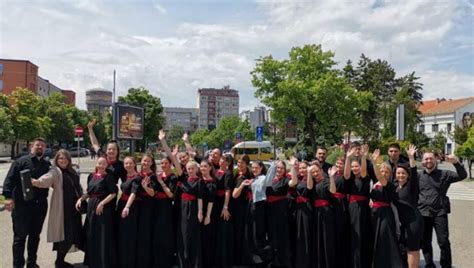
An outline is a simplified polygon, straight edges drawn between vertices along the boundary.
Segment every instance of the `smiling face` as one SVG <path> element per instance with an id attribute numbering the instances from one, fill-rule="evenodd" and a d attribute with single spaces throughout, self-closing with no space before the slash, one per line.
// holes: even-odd
<path id="1" fill-rule="evenodd" d="M 135 160 L 131 157 L 126 157 L 124 160 L 124 168 L 126 169 L 127 173 L 134 173 L 136 170 L 136 165 Z"/>
<path id="2" fill-rule="evenodd" d="M 276 167 L 276 175 L 280 177 L 281 177 L 285 176 L 286 172 L 286 168 L 283 162 L 281 161 L 279 161 Z"/>
<path id="3" fill-rule="evenodd" d="M 187 162 L 188 164 L 189 159 L 189 155 L 186 153 L 179 153 L 178 156 L 179 161 L 181 165 L 186 166 Z"/>
<path id="4" fill-rule="evenodd" d="M 344 167 L 344 161 L 343 159 L 338 159 L 336 162 L 336 166 L 338 174 L 339 173 L 343 173 Z"/>
<path id="5" fill-rule="evenodd" d="M 262 172 L 262 168 L 258 163 L 254 162 L 253 162 L 251 166 L 252 173 L 254 177 L 255 177 L 259 176 Z"/>
<path id="6" fill-rule="evenodd" d="M 316 157 L 317 159 L 321 165 L 324 163 L 325 163 L 327 155 L 327 151 L 325 149 L 319 148 L 318 150 L 317 148 Z"/>
<path id="7" fill-rule="evenodd" d="M 298 171 L 298 175 L 301 176 L 305 176 L 307 173 L 308 165 L 306 163 L 302 162 L 300 163 L 299 164 Z"/>
<path id="8" fill-rule="evenodd" d="M 317 179 L 318 180 L 322 178 L 322 174 L 321 169 L 318 165 L 314 165 L 314 168 L 313 168 L 311 173 L 312 177 Z"/>
<path id="9" fill-rule="evenodd" d="M 237 162 L 238 171 L 243 173 L 246 172 L 247 168 L 247 163 L 241 159 L 240 158 Z"/>
<path id="10" fill-rule="evenodd" d="M 396 177 L 400 185 L 404 185 L 408 180 L 408 174 L 406 170 L 404 168 L 398 167 L 396 170 Z"/>
<path id="11" fill-rule="evenodd" d="M 392 162 L 397 162 L 399 160 L 400 154 L 400 149 L 399 149 L 395 147 L 390 147 L 388 151 L 388 153 L 389 157 Z"/>
<path id="12" fill-rule="evenodd" d="M 37 140 L 32 144 L 31 149 L 31 154 L 32 154 L 38 157 L 42 157 L 44 153 L 46 146 L 45 142 L 38 140 Z"/>
<path id="13" fill-rule="evenodd" d="M 167 158 L 163 158 L 160 163 L 161 169 L 166 172 L 167 170 L 168 172 L 171 168 L 171 164 Z"/>
<path id="14" fill-rule="evenodd" d="M 116 160 L 118 157 L 118 145 L 116 143 L 112 142 L 107 144 L 107 149 L 106 153 L 107 157 L 111 160 Z"/>
<path id="15" fill-rule="evenodd" d="M 68 168 L 70 164 L 70 160 L 66 154 L 62 151 L 61 151 L 57 153 L 56 160 L 56 164 L 59 168 L 63 169 L 67 169 Z"/>
<path id="16" fill-rule="evenodd" d="M 196 177 L 197 175 L 197 169 L 198 171 L 197 163 L 196 163 L 193 161 L 189 161 L 186 165 L 186 170 L 189 176 L 192 177 Z"/>
<path id="17" fill-rule="evenodd" d="M 141 167 L 143 172 L 149 173 L 151 171 L 152 159 L 152 158 L 147 156 L 143 156 L 141 162 Z"/>
<path id="18" fill-rule="evenodd" d="M 436 165 L 436 161 L 433 153 L 428 152 L 423 154 L 422 164 L 426 169 L 430 170 L 434 169 Z"/>
<path id="19" fill-rule="evenodd" d="M 200 171 L 203 177 L 207 177 L 211 174 L 210 173 L 211 168 L 208 162 L 206 161 L 202 161 L 200 165 Z"/>
<path id="20" fill-rule="evenodd" d="M 389 165 L 384 163 L 380 168 L 380 172 L 382 177 L 386 180 L 390 180 L 391 174 L 391 169 Z"/>
<path id="21" fill-rule="evenodd" d="M 100 157 L 97 159 L 96 166 L 96 171 L 99 173 L 103 173 L 105 172 L 108 165 L 106 158 L 102 157 Z"/>
<path id="22" fill-rule="evenodd" d="M 352 161 L 351 164 L 351 170 L 354 175 L 360 175 L 361 171 L 360 169 L 361 167 L 358 161 Z"/>

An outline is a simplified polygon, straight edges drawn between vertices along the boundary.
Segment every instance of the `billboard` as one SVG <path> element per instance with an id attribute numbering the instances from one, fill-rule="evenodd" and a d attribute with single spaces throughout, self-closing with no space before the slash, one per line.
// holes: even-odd
<path id="1" fill-rule="evenodd" d="M 121 104 L 118 104 L 116 108 L 117 122 L 117 134 L 118 132 L 117 139 L 143 139 L 144 125 L 144 112 L 143 108 L 134 106 L 130 106 Z"/>

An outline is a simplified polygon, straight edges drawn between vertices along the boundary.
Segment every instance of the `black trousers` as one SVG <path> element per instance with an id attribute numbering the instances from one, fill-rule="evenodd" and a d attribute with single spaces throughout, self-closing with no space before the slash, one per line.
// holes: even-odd
<path id="1" fill-rule="evenodd" d="M 434 228 L 436 233 L 438 245 L 439 245 L 441 253 L 440 261 L 441 267 L 452 267 L 451 248 L 449 239 L 448 218 L 448 214 L 444 214 L 446 215 L 431 217 L 423 217 L 424 223 L 424 230 L 422 246 L 423 253 L 426 264 L 425 267 L 430 268 L 435 268 L 433 261 L 432 234 Z"/>
<path id="2" fill-rule="evenodd" d="M 26 202 L 22 200 L 15 203 L 15 207 L 12 212 L 12 216 L 14 239 L 12 248 L 13 252 L 13 267 L 23 267 L 25 263 L 24 253 L 26 244 L 27 248 L 27 266 L 30 265 L 36 264 L 38 247 L 40 239 L 40 235 L 47 212 L 47 199 L 37 200 L 36 199 Z M 27 237 L 28 239 L 27 243 L 26 243 Z"/>

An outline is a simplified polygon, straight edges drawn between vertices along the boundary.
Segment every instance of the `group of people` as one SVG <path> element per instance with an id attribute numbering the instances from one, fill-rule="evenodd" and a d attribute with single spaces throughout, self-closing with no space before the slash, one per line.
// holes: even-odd
<path id="1" fill-rule="evenodd" d="M 13 247 L 14 267 L 25 267 L 24 249 L 28 238 L 26 267 L 37 267 L 36 256 L 40 234 L 47 209 L 48 187 L 54 188 L 50 203 L 47 238 L 57 252 L 56 267 L 73 267 L 64 260 L 67 253 L 79 249 L 85 251 L 84 263 L 92 268 L 121 267 L 233 267 L 315 267 L 319 268 L 372 267 L 418 267 L 420 258 L 419 249 L 423 250 L 426 267 L 434 267 L 431 244 L 432 231 L 435 227 L 441 251 L 441 267 L 451 267 L 451 259 L 447 215 L 450 211 L 449 199 L 446 195 L 449 184 L 465 179 L 467 172 L 454 155 L 446 159 L 455 166 L 457 172 L 438 170 L 433 153 L 425 152 L 422 159 L 423 171 L 418 173 L 415 158 L 418 149 L 412 145 L 407 149 L 408 160 L 400 156 L 401 148 L 395 143 L 388 149 L 389 161 L 384 163 L 378 149 L 369 155 L 369 146 L 352 143 L 345 156 L 338 157 L 333 167 L 326 162 L 327 149 L 319 146 L 313 163 L 292 158 L 288 161 L 275 161 L 267 168 L 262 161 L 250 161 L 246 154 L 236 159 L 237 167 L 234 171 L 234 159 L 229 155 L 222 155 L 219 149 L 214 149 L 208 158 L 199 159 L 195 154 L 185 134 L 184 139 L 187 151 L 179 152 L 168 147 L 165 133 L 160 131 L 159 139 L 166 154 L 161 160 L 161 170 L 158 174 L 153 154 L 144 154 L 140 160 L 140 171 L 135 157 L 127 156 L 121 161 L 118 143 L 108 142 L 105 153 L 101 151 L 93 130 L 94 122 L 89 122 L 88 127 L 91 141 L 98 156 L 95 171 L 88 176 L 87 189 L 83 192 L 78 176 L 71 167 L 71 158 L 67 150 L 59 150 L 51 163 L 42 158 L 46 142 L 39 138 L 33 141 L 30 154 L 19 159 L 13 163 L 5 181 L 3 192 L 6 198 L 6 209 L 12 212 L 14 238 Z M 32 170 L 34 199 L 24 202 L 20 178 L 20 170 Z M 81 213 L 86 213 L 86 221 L 82 223 Z"/>

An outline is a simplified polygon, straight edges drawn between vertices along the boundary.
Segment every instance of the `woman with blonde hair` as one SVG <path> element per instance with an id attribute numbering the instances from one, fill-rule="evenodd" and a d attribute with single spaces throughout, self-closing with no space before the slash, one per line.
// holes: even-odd
<path id="1" fill-rule="evenodd" d="M 64 260 L 67 253 L 76 251 L 81 245 L 81 231 L 82 227 L 81 214 L 75 208 L 76 200 L 81 197 L 83 192 L 79 180 L 79 176 L 72 167 L 71 162 L 71 157 L 68 151 L 61 149 L 56 154 L 53 160 L 53 166 L 51 166 L 50 171 L 36 180 L 34 178 L 32 181 L 33 186 L 40 188 L 54 188 L 50 203 L 47 237 L 47 242 L 53 242 L 53 250 L 57 251 L 57 257 L 55 263 L 55 267 L 73 267 Z"/>

